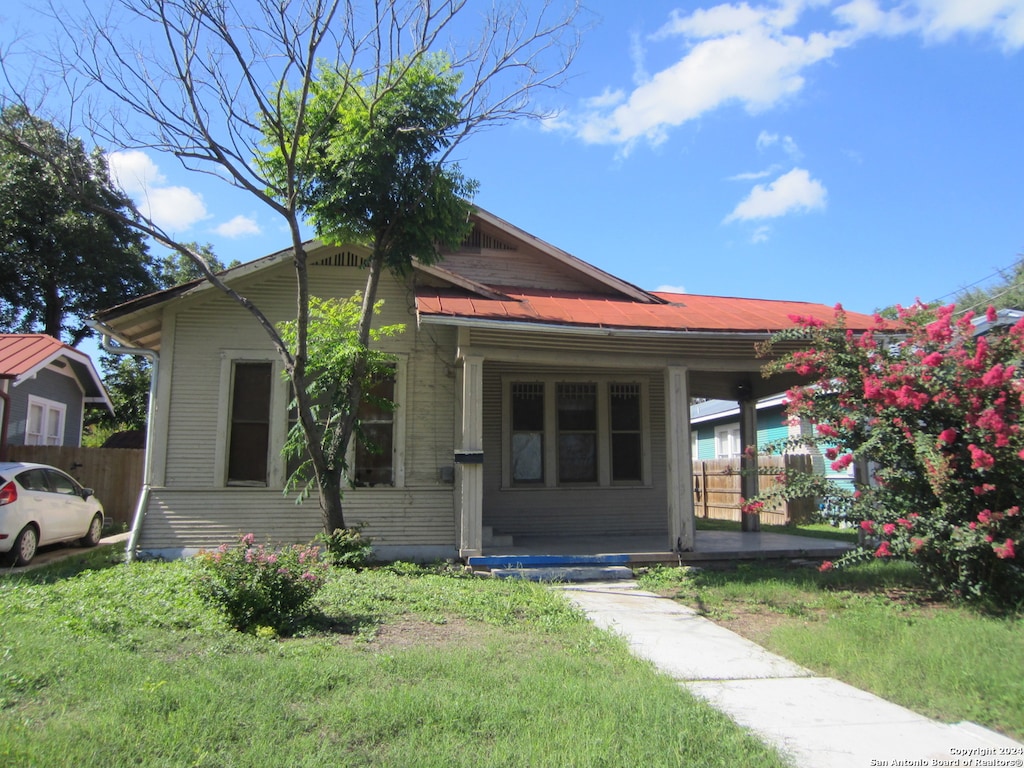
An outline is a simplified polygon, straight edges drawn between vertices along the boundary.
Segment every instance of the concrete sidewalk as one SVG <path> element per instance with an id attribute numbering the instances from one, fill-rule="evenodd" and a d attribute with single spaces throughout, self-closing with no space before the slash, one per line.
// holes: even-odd
<path id="1" fill-rule="evenodd" d="M 703 618 L 696 612 L 671 600 L 636 589 L 632 582 L 564 584 L 566 594 L 596 625 L 624 636 L 635 654 L 650 661 L 686 688 L 781 750 L 800 768 L 867 768 L 871 766 L 921 765 L 994 766 L 1024 765 L 1024 745 L 972 723 L 942 724 L 839 681 L 820 677 Z"/>

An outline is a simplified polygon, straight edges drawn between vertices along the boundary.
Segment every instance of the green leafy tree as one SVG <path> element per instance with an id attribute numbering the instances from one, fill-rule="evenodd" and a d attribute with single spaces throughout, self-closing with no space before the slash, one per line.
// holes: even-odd
<path id="1" fill-rule="evenodd" d="M 378 306 L 376 296 L 381 275 L 388 270 L 401 275 L 410 269 L 414 257 L 428 264 L 440 259 L 439 247 L 457 245 L 468 235 L 470 204 L 465 200 L 477 186 L 462 175 L 457 165 L 444 162 L 462 127 L 458 91 L 460 79 L 443 56 L 428 56 L 414 62 L 393 62 L 375 82 L 365 82 L 360 75 L 323 68 L 307 92 L 286 91 L 282 104 L 286 115 L 303 110 L 307 113 L 299 174 L 306 182 L 297 192 L 300 209 L 309 214 L 322 240 L 339 244 L 354 242 L 369 246 L 366 284 L 351 335 L 344 324 L 331 326 L 309 319 L 307 362 L 312 382 L 307 392 L 319 394 L 330 391 L 330 417 L 318 419 L 316 429 L 303 431 L 309 450 L 309 466 L 322 488 L 332 495 L 344 484 L 344 458 L 356 429 L 359 404 L 374 366 L 371 323 Z M 263 161 L 281 194 L 285 194 L 288 163 L 277 148 L 268 152 Z M 322 347 L 345 338 L 343 361 L 336 357 L 325 367 Z M 288 338 L 290 349 L 299 350 L 300 336 L 296 327 Z M 327 526 L 342 527 L 343 518 L 329 519 Z"/>
<path id="2" fill-rule="evenodd" d="M 358 294 L 346 299 L 328 299 L 310 298 L 308 364 L 311 374 L 307 391 L 317 429 L 315 436 L 327 467 L 342 482 L 348 469 L 347 456 L 349 444 L 343 438 L 341 426 L 348 421 L 355 423 L 356 437 L 366 443 L 365 436 L 358 434 L 358 419 L 350 419 L 351 400 L 348 384 L 358 375 L 364 392 L 368 391 L 373 381 L 392 374 L 393 357 L 374 347 L 381 339 L 399 334 L 405 329 L 403 325 L 392 325 L 371 329 L 368 344 L 361 343 L 360 332 L 363 303 L 362 296 Z M 317 485 L 316 468 L 307 442 L 308 438 L 300 423 L 296 421 L 289 430 L 284 453 L 294 467 L 288 481 L 289 488 L 298 488 L 304 497 Z M 297 322 L 292 321 L 281 324 L 281 335 L 289 345 L 295 345 L 298 331 Z M 393 410 L 394 404 L 386 400 L 376 399 L 374 405 L 385 410 Z M 383 301 L 374 305 L 373 314 L 379 314 Z"/>
<path id="3" fill-rule="evenodd" d="M 155 262 L 154 277 L 157 284 L 160 288 L 168 288 L 204 278 L 204 273 L 194 260 L 177 251 L 172 251 Z M 220 272 L 226 268 L 223 262 L 215 256 L 211 243 L 201 245 L 195 242 L 183 243 L 185 248 L 199 255 L 205 260 L 211 271 Z M 234 260 L 227 267 L 239 266 L 241 262 Z"/>
<path id="4" fill-rule="evenodd" d="M 151 370 L 151 364 L 145 358 L 128 355 L 114 355 L 104 354 L 100 359 L 103 380 L 114 408 L 113 414 L 103 410 L 98 411 L 94 423 L 123 430 L 138 430 L 145 429 L 147 425 Z"/>
<path id="5" fill-rule="evenodd" d="M 765 350 L 799 341 L 802 347 L 766 365 L 766 374 L 787 370 L 809 378 L 810 384 L 789 390 L 788 413 L 814 425 L 813 435 L 796 441 L 818 446 L 837 471 L 856 463 L 868 471 L 854 492 L 846 493 L 819 476 L 795 475 L 753 504 L 814 494 L 827 498 L 833 514 L 860 525 L 869 544 L 825 569 L 872 558 L 902 557 L 916 564 L 937 590 L 947 595 L 1014 605 L 1024 600 L 1024 518 L 1019 505 L 1024 492 L 1024 322 L 986 336 L 975 336 L 970 313 L 957 314 L 953 305 L 933 310 L 920 305 L 900 312 L 899 327 L 880 319 L 878 328 L 858 335 L 845 329 L 841 310 L 834 319 L 794 318 L 801 327 L 777 335 Z"/>
<path id="6" fill-rule="evenodd" d="M 85 113 L 86 128 L 108 147 L 154 151 L 176 157 L 188 170 L 211 174 L 252 195 L 281 218 L 289 234 L 295 278 L 295 340 L 288 344 L 263 309 L 218 276 L 199 249 L 174 237 L 149 217 L 123 215 L 124 221 L 193 262 L 215 288 L 245 308 L 263 329 L 278 354 L 295 393 L 297 414 L 314 464 L 326 533 L 344 527 L 340 484 L 324 462 L 308 390 L 316 373 L 308 368 L 309 289 L 303 227 L 305 215 L 318 215 L 321 230 L 339 235 L 355 225 L 357 200 L 374 198 L 357 186 L 378 173 L 368 163 L 388 160 L 383 132 L 391 127 L 393 147 L 405 159 L 423 156 L 404 149 L 405 140 L 439 148 L 430 168 L 410 165 L 411 183 L 428 192 L 402 211 L 403 223 L 379 238 L 382 222 L 367 211 L 367 227 L 386 260 L 377 262 L 376 281 L 383 267 L 395 268 L 415 244 L 417 219 L 430 232 L 444 231 L 456 206 L 443 201 L 442 192 L 459 194 L 472 188 L 444 169 L 455 147 L 478 131 L 517 119 L 542 116 L 536 95 L 561 83 L 579 45 L 577 0 L 487 6 L 479 16 L 476 33 L 466 31 L 473 18 L 467 0 L 282 0 L 256 0 L 246 3 L 196 3 L 180 0 L 139 3 L 115 0 L 106 13 L 91 6 L 80 19 L 64 13 L 58 19 L 66 32 L 51 50 L 28 52 L 48 60 L 74 95 L 93 96 L 99 110 Z M 38 71 L 20 81 L 12 51 L 0 51 L 0 63 L 16 102 L 25 103 L 38 86 Z M 346 144 L 333 115 L 350 118 L 375 144 L 366 154 Z M 361 111 L 353 106 L 337 114 L 317 92 L 328 88 L 348 105 L 353 97 L 371 99 Z M 315 174 L 341 165 L 345 156 L 362 165 L 336 179 Z M 449 50 L 448 75 L 432 65 L 437 50 Z M 325 206 L 351 196 L 351 209 L 329 216 Z M 46 147 L 26 141 L 17 146 L 52 162 Z M 355 370 L 348 403 L 356 404 L 361 396 L 360 371 Z M 321 160 L 310 154 L 327 146 L 337 155 Z M 373 306 L 375 287 L 367 286 L 364 308 Z M 337 73 L 338 82 L 318 85 L 325 73 Z M 423 106 L 432 122 L 421 122 L 416 111 Z M 434 242 L 416 255 L 430 260 Z M 112 213 L 111 206 L 93 205 L 95 212 Z M 455 101 L 446 90 L 452 83 L 459 89 Z"/>
<path id="7" fill-rule="evenodd" d="M 96 311 L 151 291 L 155 287 L 144 237 L 128 223 L 134 216 L 134 206 L 110 180 L 105 155 L 98 150 L 88 154 L 82 141 L 64 136 L 53 124 L 35 117 L 16 104 L 0 111 L 0 256 L 0 327 L 9 332 L 42 332 L 76 345 L 91 332 L 83 320 Z M 46 158 L 23 148 L 27 144 L 44 149 Z M 110 211 L 97 213 L 96 205 Z"/>

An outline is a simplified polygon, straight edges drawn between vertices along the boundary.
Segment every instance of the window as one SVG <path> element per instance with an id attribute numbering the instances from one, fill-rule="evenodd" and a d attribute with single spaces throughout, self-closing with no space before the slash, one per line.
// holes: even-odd
<path id="1" fill-rule="evenodd" d="M 543 451 L 544 433 L 544 383 L 513 383 L 511 389 L 511 408 L 512 436 L 511 451 L 512 477 L 514 482 L 531 483 L 542 483 L 544 479 L 544 455 Z"/>
<path id="2" fill-rule="evenodd" d="M 25 445 L 43 445 L 58 446 L 63 445 L 64 428 L 66 409 L 65 404 L 29 395 L 28 401 L 28 413 L 25 436 Z"/>
<path id="3" fill-rule="evenodd" d="M 266 486 L 268 482 L 272 376 L 273 366 L 271 362 L 236 362 L 234 366 L 231 397 L 230 431 L 228 449 L 227 485 Z"/>
<path id="4" fill-rule="evenodd" d="M 558 483 L 597 482 L 597 386 L 591 383 L 570 384 L 561 382 L 556 388 L 558 441 Z"/>
<path id="5" fill-rule="evenodd" d="M 725 426 L 717 427 L 715 433 L 715 442 L 716 458 L 735 458 L 740 456 L 742 452 L 740 442 L 740 429 L 738 425 L 731 424 Z"/>
<path id="6" fill-rule="evenodd" d="M 362 395 L 358 417 L 360 437 L 356 442 L 354 470 L 354 481 L 356 486 L 394 486 L 394 435 L 395 373 L 393 368 L 391 373 L 379 376 Z"/>
<path id="7" fill-rule="evenodd" d="M 569 381 L 550 378 L 538 381 L 515 381 L 507 378 L 504 389 L 506 407 L 503 442 L 507 446 L 502 473 L 504 486 L 529 487 L 640 485 L 651 482 L 646 456 L 651 455 L 647 430 L 646 385 L 641 382 L 623 382 L 604 377 L 586 381 Z"/>
<path id="8" fill-rule="evenodd" d="M 635 383 L 629 384 L 620 384 L 614 383 L 609 385 L 610 424 L 611 434 L 611 482 L 623 482 L 638 483 L 642 481 L 642 420 L 639 385 Z"/>

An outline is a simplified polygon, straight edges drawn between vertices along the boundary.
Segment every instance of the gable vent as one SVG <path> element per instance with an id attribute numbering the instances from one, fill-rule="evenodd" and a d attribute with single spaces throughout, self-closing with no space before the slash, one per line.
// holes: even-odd
<path id="1" fill-rule="evenodd" d="M 490 235 L 481 232 L 478 228 L 474 228 L 469 235 L 463 242 L 462 246 L 465 248 L 472 248 L 507 251 L 513 251 L 518 250 L 516 246 Z"/>
<path id="2" fill-rule="evenodd" d="M 349 267 L 361 267 L 365 264 L 365 259 L 357 254 L 346 251 L 342 251 L 319 259 L 311 263 L 312 266 Z"/>

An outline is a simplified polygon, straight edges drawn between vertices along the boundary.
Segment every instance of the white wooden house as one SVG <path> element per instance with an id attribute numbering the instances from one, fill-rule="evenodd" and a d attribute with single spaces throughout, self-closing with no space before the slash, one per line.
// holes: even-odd
<path id="1" fill-rule="evenodd" d="M 391 414 L 365 414 L 376 434 L 392 446 L 383 456 L 354 455 L 356 485 L 344 495 L 346 521 L 364 524 L 380 558 L 464 557 L 486 550 L 493 534 L 511 542 L 521 536 L 577 537 L 654 535 L 667 552 L 694 546 L 688 401 L 693 396 L 752 399 L 784 389 L 791 382 L 763 380 L 753 344 L 792 324 L 790 314 L 831 316 L 831 308 L 813 304 L 648 292 L 602 271 L 479 209 L 470 238 L 436 266 L 417 265 L 406 278 L 383 278 L 381 324 L 405 323 L 406 333 L 381 343 L 397 360 L 391 396 L 398 408 Z M 280 541 L 307 541 L 320 529 L 320 514 L 314 498 L 299 506 L 282 492 L 287 470 L 279 452 L 288 426 L 288 390 L 266 334 L 247 312 L 203 281 L 163 291 L 102 312 L 94 319 L 116 342 L 157 352 L 156 413 L 151 428 L 149 488 L 133 536 L 140 551 L 174 556 L 221 544 L 243 531 Z M 294 277 L 287 250 L 227 271 L 224 278 L 276 322 L 293 317 Z M 313 295 L 348 297 L 364 286 L 363 249 L 310 244 L 309 282 Z M 850 327 L 871 327 L 872 318 L 849 313 Z"/>

